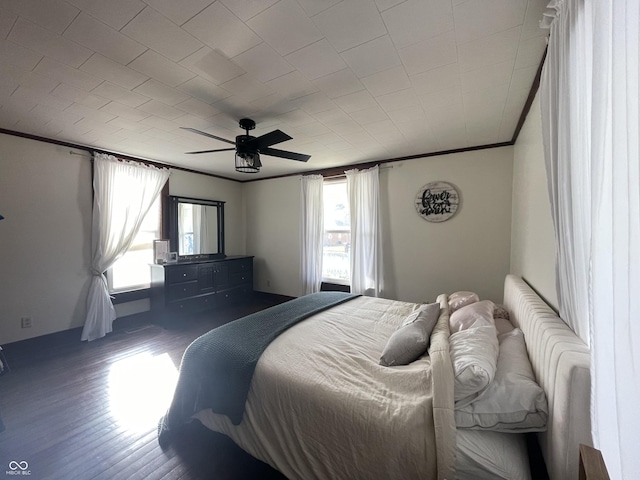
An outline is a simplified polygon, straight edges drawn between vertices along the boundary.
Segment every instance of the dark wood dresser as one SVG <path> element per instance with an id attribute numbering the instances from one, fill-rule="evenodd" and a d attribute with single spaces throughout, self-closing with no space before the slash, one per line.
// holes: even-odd
<path id="1" fill-rule="evenodd" d="M 229 305 L 235 302 L 250 298 L 253 293 L 253 256 L 229 256 L 222 259 L 208 260 L 159 265 L 151 265 L 151 310 L 156 322 L 169 326 L 178 323 L 181 314 L 195 313 L 218 307 Z"/>

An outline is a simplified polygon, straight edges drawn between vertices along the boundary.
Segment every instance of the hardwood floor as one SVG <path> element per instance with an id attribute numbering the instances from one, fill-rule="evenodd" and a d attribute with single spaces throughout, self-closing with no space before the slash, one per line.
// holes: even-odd
<path id="1" fill-rule="evenodd" d="M 165 452 L 159 447 L 156 434 L 157 422 L 168 406 L 182 354 L 191 341 L 216 326 L 280 302 L 282 298 L 257 297 L 254 302 L 210 314 L 188 317 L 180 330 L 168 330 L 145 322 L 133 328 L 117 330 L 102 339 L 87 343 L 79 341 L 79 334 L 53 343 L 36 340 L 5 346 L 5 352 L 12 371 L 0 377 L 0 410 L 6 430 L 0 434 L 0 476 L 4 473 L 10 478 L 10 462 L 27 462 L 32 479 L 284 479 L 281 474 L 242 451 L 226 437 L 209 431 L 197 423 L 191 424 Z"/>

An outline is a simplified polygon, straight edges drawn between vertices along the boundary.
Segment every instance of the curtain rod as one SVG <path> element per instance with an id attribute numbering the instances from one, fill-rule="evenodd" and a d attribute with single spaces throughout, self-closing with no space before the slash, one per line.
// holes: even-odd
<path id="1" fill-rule="evenodd" d="M 338 174 L 340 175 L 323 176 L 324 180 L 325 179 L 343 178 L 347 176 L 344 174 Z"/>
<path id="2" fill-rule="evenodd" d="M 344 178 L 346 176 L 344 172 L 341 174 L 323 176 L 324 180 L 325 179 Z M 394 168 L 394 165 L 378 165 L 380 170 L 386 169 L 390 169 Z M 345 167 L 348 168 L 348 167 L 349 166 Z"/>
<path id="3" fill-rule="evenodd" d="M 109 154 L 107 155 L 114 157 L 117 161 L 122 162 L 133 162 L 149 166 L 153 166 L 157 168 L 164 168 L 169 169 L 172 168 L 168 165 L 161 165 L 156 163 L 143 160 L 132 160 L 127 158 L 123 158 L 115 154 Z M 70 150 L 69 153 L 70 155 L 74 155 L 86 157 L 90 158 L 93 163 L 96 153 L 103 153 L 99 151 L 77 152 Z"/>

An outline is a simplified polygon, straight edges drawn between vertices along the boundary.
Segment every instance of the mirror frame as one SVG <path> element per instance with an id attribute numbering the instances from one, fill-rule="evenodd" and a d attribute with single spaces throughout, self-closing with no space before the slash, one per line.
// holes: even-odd
<path id="1" fill-rule="evenodd" d="M 186 203 L 216 207 L 217 209 L 217 237 L 218 251 L 215 253 L 184 255 L 179 255 L 178 260 L 182 262 L 213 259 L 226 257 L 225 253 L 224 230 L 224 201 L 202 199 L 168 195 L 169 213 L 169 234 L 170 248 L 172 252 L 179 252 L 178 247 L 178 203 Z"/>

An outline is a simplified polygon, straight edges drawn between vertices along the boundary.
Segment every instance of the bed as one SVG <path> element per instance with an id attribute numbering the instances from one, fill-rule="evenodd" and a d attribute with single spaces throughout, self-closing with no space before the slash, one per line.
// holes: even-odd
<path id="1" fill-rule="evenodd" d="M 287 327 L 268 345 L 255 364 L 240 419 L 220 408 L 208 408 L 200 401 L 202 386 L 197 386 L 187 402 L 176 394 L 171 408 L 160 424 L 161 443 L 170 441 L 171 430 L 183 422 L 196 419 L 209 429 L 226 434 L 244 450 L 293 479 L 412 478 L 434 479 L 473 478 L 529 478 L 524 434 L 480 431 L 456 428 L 453 366 L 451 362 L 448 295 L 443 293 L 437 300 L 439 310 L 427 353 L 407 365 L 389 368 L 379 364 L 381 353 L 387 341 L 406 319 L 422 307 L 417 304 L 366 297 L 351 298 Z M 551 478 L 577 478 L 578 443 L 589 443 L 588 406 L 589 374 L 587 349 L 521 279 L 510 275 L 506 278 L 504 303 L 511 316 L 512 323 L 524 332 L 533 369 L 548 398 L 549 414 L 546 432 L 539 432 L 541 448 Z"/>

